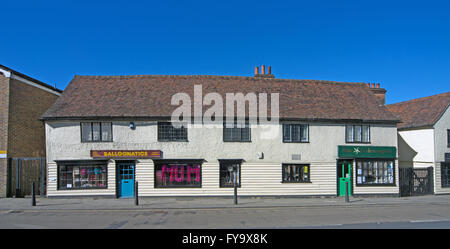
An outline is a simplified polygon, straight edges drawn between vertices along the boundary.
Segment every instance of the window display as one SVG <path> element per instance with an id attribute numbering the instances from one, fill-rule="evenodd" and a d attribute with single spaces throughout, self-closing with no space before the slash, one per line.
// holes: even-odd
<path id="1" fill-rule="evenodd" d="M 357 168 L 356 169 L 356 181 L 357 185 L 395 185 L 394 176 L 394 162 L 391 160 L 357 160 L 356 163 Z"/>
<path id="2" fill-rule="evenodd" d="M 201 187 L 201 164 L 195 163 L 155 163 L 155 188 L 185 187 Z"/>
<path id="3" fill-rule="evenodd" d="M 291 182 L 295 183 L 310 182 L 310 169 L 309 171 L 310 166 L 308 165 L 292 164 L 285 164 L 283 165 L 282 166 L 282 178 L 283 176 L 282 182 Z"/>
<path id="4" fill-rule="evenodd" d="M 58 190 L 69 189 L 78 189 L 101 188 L 107 188 L 107 166 L 106 162 L 65 162 L 63 163 L 58 163 Z"/>
<path id="5" fill-rule="evenodd" d="M 234 187 L 234 182 L 235 178 L 236 180 L 237 187 L 240 187 L 240 175 L 241 167 L 240 163 L 236 162 L 230 162 L 224 161 L 220 163 L 220 187 Z"/>

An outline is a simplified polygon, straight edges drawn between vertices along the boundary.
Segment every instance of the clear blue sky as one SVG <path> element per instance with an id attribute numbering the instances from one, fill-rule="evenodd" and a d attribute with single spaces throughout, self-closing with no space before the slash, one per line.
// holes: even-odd
<path id="1" fill-rule="evenodd" d="M 74 75 L 130 75 L 134 74 L 223 75 L 252 76 L 255 67 L 263 64 L 272 66 L 272 72 L 277 78 L 312 79 L 354 82 L 377 82 L 388 91 L 386 99 L 388 104 L 450 91 L 450 1 L 293 1 L 214 1 L 104 1 L 16 1 L 1 2 L 0 63 L 37 79 L 64 89 Z"/>

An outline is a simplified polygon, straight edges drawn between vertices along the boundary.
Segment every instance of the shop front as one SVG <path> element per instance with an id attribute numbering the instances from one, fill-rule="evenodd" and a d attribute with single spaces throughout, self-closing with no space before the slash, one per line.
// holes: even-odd
<path id="1" fill-rule="evenodd" d="M 116 197 L 121 198 L 130 198 L 134 197 L 135 193 L 136 171 L 136 167 L 138 163 L 138 159 L 151 159 L 160 158 L 162 153 L 158 150 L 91 150 L 90 153 L 91 157 L 96 160 L 114 160 L 115 164 L 115 175 Z M 106 172 L 106 166 L 104 166 L 105 170 Z"/>
<path id="2" fill-rule="evenodd" d="M 398 187 L 396 173 L 396 147 L 380 146 L 338 146 L 337 175 L 337 196 L 345 196 L 346 186 L 348 183 L 349 194 L 398 194 Z"/>

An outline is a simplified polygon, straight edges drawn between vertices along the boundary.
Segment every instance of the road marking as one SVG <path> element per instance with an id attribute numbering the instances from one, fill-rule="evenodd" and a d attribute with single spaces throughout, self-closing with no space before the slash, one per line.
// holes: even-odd
<path id="1" fill-rule="evenodd" d="M 419 223 L 434 222 L 441 222 L 450 221 L 450 219 L 441 219 L 439 220 L 413 220 L 408 222 L 413 223 Z"/>

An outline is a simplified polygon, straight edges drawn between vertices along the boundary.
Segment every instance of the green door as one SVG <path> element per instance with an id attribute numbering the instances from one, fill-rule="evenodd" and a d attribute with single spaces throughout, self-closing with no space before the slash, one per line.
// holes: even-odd
<path id="1" fill-rule="evenodd" d="M 348 182 L 348 187 L 349 195 L 351 195 L 352 191 L 351 178 L 351 174 L 352 170 L 351 163 L 345 162 L 339 165 L 341 167 L 340 176 L 338 177 L 339 185 L 339 196 L 345 196 L 346 190 L 346 185 Z"/>

